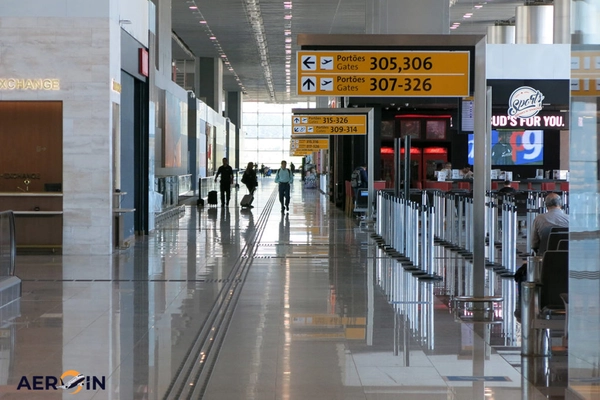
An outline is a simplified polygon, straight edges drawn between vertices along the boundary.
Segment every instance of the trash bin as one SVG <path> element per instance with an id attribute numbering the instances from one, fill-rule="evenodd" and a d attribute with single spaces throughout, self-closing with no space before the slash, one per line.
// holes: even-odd
<path id="1" fill-rule="evenodd" d="M 527 258 L 527 281 L 530 282 L 541 283 L 541 272 L 543 257 L 539 256 L 531 256 Z"/>

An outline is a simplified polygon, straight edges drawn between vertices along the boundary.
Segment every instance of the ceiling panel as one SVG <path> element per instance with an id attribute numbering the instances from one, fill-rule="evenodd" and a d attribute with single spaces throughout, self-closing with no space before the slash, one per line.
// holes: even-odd
<path id="1" fill-rule="evenodd" d="M 219 45 L 245 88 L 247 100 L 257 100 L 283 102 L 299 100 L 295 95 L 295 53 L 299 49 L 295 42 L 295 36 L 300 33 L 351 34 L 360 34 L 365 32 L 365 14 L 366 0 L 292 0 L 292 65 L 291 96 L 286 94 L 285 70 L 285 58 L 286 54 L 284 29 L 290 21 L 283 18 L 286 13 L 283 0 L 261 0 L 259 4 L 262 16 L 275 92 L 275 98 L 270 97 L 258 50 L 243 0 L 172 0 L 172 26 L 175 33 L 196 56 L 202 57 L 219 58 Z M 488 26 L 497 21 L 514 18 L 516 6 L 524 3 L 504 0 L 490 0 L 486 1 L 458 0 L 450 10 L 450 23 L 461 22 L 461 26 L 450 34 L 485 34 Z M 233 73 L 224 69 L 224 90 L 237 91 L 240 87 Z M 473 13 L 472 18 L 463 18 L 465 13 Z M 217 37 L 216 41 L 209 38 L 211 34 Z M 199 20 L 205 20 L 207 24 L 201 24 Z M 180 52 L 173 57 L 183 56 Z M 474 8 L 480 5 L 484 7 Z"/>

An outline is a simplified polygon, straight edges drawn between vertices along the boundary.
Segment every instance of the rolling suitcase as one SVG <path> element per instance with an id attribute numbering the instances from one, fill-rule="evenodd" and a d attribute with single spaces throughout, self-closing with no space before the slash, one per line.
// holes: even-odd
<path id="1" fill-rule="evenodd" d="M 218 203 L 218 192 L 214 190 L 208 192 L 208 204 L 211 205 L 217 205 Z"/>
<path id="2" fill-rule="evenodd" d="M 244 195 L 240 202 L 241 207 L 250 207 L 253 201 L 253 196 L 249 194 L 245 194 L 247 195 Z"/>

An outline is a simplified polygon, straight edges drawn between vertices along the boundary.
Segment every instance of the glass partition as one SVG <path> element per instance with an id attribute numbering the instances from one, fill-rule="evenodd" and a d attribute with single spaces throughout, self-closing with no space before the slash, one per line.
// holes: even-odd
<path id="1" fill-rule="evenodd" d="M 0 213 L 0 277 L 12 276 L 14 273 L 16 249 L 14 216 L 12 211 L 4 211 Z"/>

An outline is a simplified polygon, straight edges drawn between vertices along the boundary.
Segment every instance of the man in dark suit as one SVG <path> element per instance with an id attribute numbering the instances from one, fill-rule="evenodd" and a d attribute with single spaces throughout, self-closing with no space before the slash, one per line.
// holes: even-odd
<path id="1" fill-rule="evenodd" d="M 221 207 L 228 206 L 230 201 L 231 185 L 233 181 L 233 172 L 232 167 L 228 163 L 228 158 L 222 158 L 223 165 L 219 167 L 215 176 L 215 182 L 217 182 L 217 178 L 221 175 L 220 187 Z"/>

